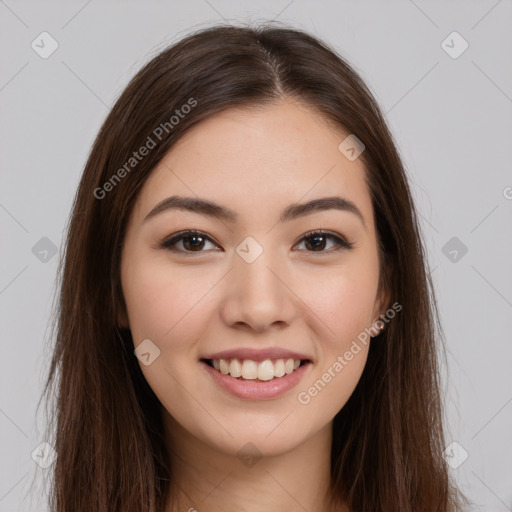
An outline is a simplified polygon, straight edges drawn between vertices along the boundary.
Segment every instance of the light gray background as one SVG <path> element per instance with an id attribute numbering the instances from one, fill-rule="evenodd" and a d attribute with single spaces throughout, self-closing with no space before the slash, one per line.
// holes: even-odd
<path id="1" fill-rule="evenodd" d="M 45 472 L 32 461 L 31 453 L 43 440 L 44 425 L 35 410 L 49 362 L 45 346 L 58 257 L 31 250 L 45 236 L 59 248 L 78 181 L 94 137 L 113 103 L 138 68 L 158 50 L 192 30 L 225 19 L 231 22 L 276 19 L 315 33 L 338 49 L 361 73 L 383 107 L 406 164 L 421 216 L 448 347 L 448 368 L 442 368 L 450 442 L 457 441 L 455 459 L 466 450 L 470 457 L 456 469 L 451 469 L 461 487 L 474 502 L 471 511 L 512 511 L 512 382 L 511 373 L 512 266 L 512 155 L 512 4 L 510 0 L 454 1 L 276 1 L 190 0 L 186 2 L 125 2 L 101 1 L 33 2 L 0 0 L 0 40 L 2 52 L 0 87 L 2 163 L 0 197 L 1 256 L 0 291 L 2 350 L 0 377 L 0 512 L 46 509 L 41 495 L 26 496 L 33 477 Z M 30 46 L 42 31 L 48 31 L 60 46 L 48 59 L 42 59 Z M 469 48 L 455 60 L 440 45 L 455 30 L 469 43 Z M 469 249 L 454 262 L 443 253 L 443 247 L 454 236 Z M 448 38 L 447 44 L 457 50 L 461 44 Z"/>

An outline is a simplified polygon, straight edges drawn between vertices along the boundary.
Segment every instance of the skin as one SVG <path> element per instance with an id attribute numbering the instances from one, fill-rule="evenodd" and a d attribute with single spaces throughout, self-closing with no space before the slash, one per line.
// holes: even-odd
<path id="1" fill-rule="evenodd" d="M 387 308 L 387 295 L 378 294 L 379 263 L 372 205 L 361 159 L 349 161 L 337 148 L 346 135 L 300 101 L 285 99 L 263 107 L 229 109 L 193 127 L 173 147 L 148 178 L 131 213 L 122 254 L 121 277 L 127 311 L 119 323 L 131 329 L 135 347 L 148 338 L 160 349 L 160 354 L 148 367 L 139 362 L 143 374 L 161 402 L 176 492 L 165 510 L 259 511 L 268 509 L 326 511 L 330 503 L 326 496 L 329 481 L 332 420 L 351 395 L 365 367 L 369 345 L 361 345 L 361 351 L 306 405 L 299 403 L 298 395 L 320 379 L 365 328 L 370 327 Z M 234 397 L 218 387 L 198 359 L 207 354 L 239 347 L 263 348 L 278 346 L 310 355 L 312 363 L 297 386 L 274 400 L 246 400 Z M 144 218 L 160 201 L 172 195 L 204 198 L 234 210 L 240 218 L 234 224 L 189 211 L 168 210 L 144 222 Z M 331 209 L 279 224 L 280 212 L 290 204 L 335 195 L 351 200 L 361 210 L 365 225 L 354 213 Z M 178 240 L 175 253 L 158 245 L 177 231 L 197 229 L 212 238 L 198 251 Z M 330 238 L 318 253 L 302 236 L 315 229 L 326 229 L 354 243 L 353 249 L 338 248 Z M 249 235 L 263 247 L 263 253 L 250 264 L 237 254 L 236 247 Z M 249 441 L 262 457 L 249 467 L 236 454 Z"/>

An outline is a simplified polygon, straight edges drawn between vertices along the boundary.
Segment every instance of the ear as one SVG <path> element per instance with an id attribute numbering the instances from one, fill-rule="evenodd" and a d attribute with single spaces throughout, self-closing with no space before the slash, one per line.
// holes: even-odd
<path id="1" fill-rule="evenodd" d="M 383 285 L 381 286 L 376 298 L 373 313 L 373 323 L 379 320 L 380 316 L 384 314 L 389 307 L 391 297 L 391 293 L 388 287 Z"/>

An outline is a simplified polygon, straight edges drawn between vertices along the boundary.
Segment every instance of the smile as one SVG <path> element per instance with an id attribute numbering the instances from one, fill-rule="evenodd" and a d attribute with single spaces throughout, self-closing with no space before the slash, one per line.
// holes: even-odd
<path id="1" fill-rule="evenodd" d="M 234 359 L 201 359 L 203 365 L 209 374 L 213 377 L 214 381 L 231 394 L 243 399 L 267 399 L 276 397 L 289 390 L 297 384 L 311 365 L 311 360 L 289 359 L 268 359 L 258 362 L 253 360 L 232 358 Z"/>
<path id="2" fill-rule="evenodd" d="M 236 358 L 230 360 L 226 359 L 221 359 L 207 360 L 207 363 L 215 369 L 225 375 L 246 380 L 254 380 L 267 381 L 288 375 L 299 368 L 301 364 L 307 363 L 298 359 L 279 359 L 275 360 L 267 359 L 259 363 L 249 359 L 240 360 Z"/>

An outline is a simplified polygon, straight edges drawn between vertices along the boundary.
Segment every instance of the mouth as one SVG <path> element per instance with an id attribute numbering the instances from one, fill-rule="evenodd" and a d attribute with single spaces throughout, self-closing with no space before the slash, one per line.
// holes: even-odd
<path id="1" fill-rule="evenodd" d="M 220 389 L 238 398 L 249 400 L 261 400 L 274 399 L 279 397 L 296 386 L 313 366 L 312 361 L 307 359 L 266 359 L 260 362 L 248 359 L 234 359 L 200 359 L 201 365 Z"/>
<path id="2" fill-rule="evenodd" d="M 303 366 L 312 363 L 307 359 L 269 359 L 259 362 L 249 359 L 243 360 L 236 358 L 230 359 L 201 359 L 201 361 L 220 373 L 242 381 L 246 380 L 267 382 L 272 380 L 279 379 L 291 374 Z"/>

